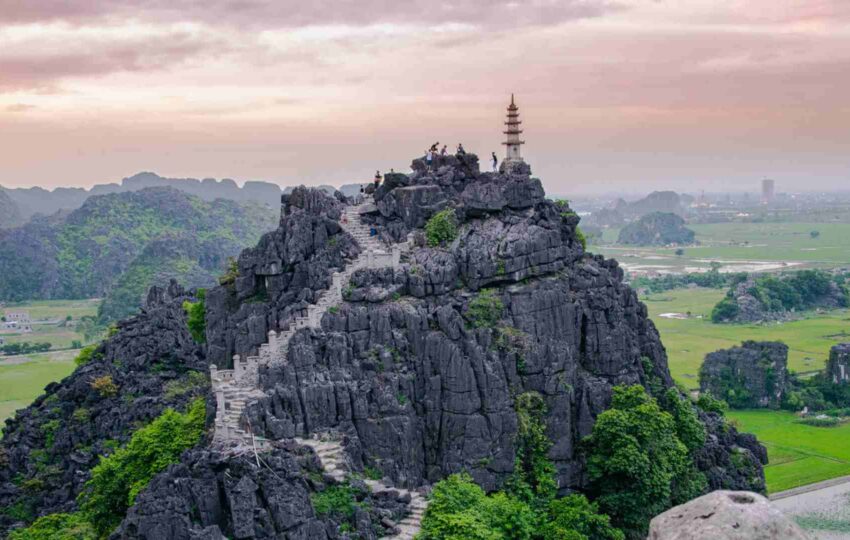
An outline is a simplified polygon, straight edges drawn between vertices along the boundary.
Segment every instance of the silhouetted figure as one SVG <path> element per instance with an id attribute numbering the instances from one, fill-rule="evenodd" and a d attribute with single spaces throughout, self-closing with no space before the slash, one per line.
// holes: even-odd
<path id="1" fill-rule="evenodd" d="M 382 179 L 382 177 L 380 173 L 380 171 L 376 171 L 375 177 L 374 178 L 374 182 L 375 188 L 378 188 Z"/>
<path id="2" fill-rule="evenodd" d="M 498 159 L 494 151 L 491 153 L 492 157 L 492 164 L 493 172 L 497 172 Z"/>
<path id="3" fill-rule="evenodd" d="M 441 148 L 440 154 L 441 156 L 445 156 L 447 153 L 447 145 L 443 145 L 442 150 Z"/>
<path id="4" fill-rule="evenodd" d="M 458 143 L 457 148 L 456 154 L 459 155 L 465 155 L 466 153 L 462 143 Z"/>

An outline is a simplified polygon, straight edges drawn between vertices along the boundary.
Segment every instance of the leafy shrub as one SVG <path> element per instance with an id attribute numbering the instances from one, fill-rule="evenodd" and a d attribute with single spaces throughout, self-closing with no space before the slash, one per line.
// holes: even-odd
<path id="1" fill-rule="evenodd" d="M 323 492 L 311 494 L 311 501 L 316 514 L 320 516 L 333 515 L 346 519 L 353 518 L 356 506 L 356 502 L 354 491 L 350 485 L 346 484 L 342 484 L 327 487 Z"/>
<path id="2" fill-rule="evenodd" d="M 58 513 L 46 515 L 40 518 L 27 528 L 15 530 L 9 533 L 8 540 L 94 540 L 98 538 L 92 526 L 78 513 Z"/>
<path id="3" fill-rule="evenodd" d="M 96 378 L 90 383 L 90 387 L 97 392 L 102 397 L 107 398 L 116 396 L 118 393 L 118 387 L 114 382 L 112 376 L 107 374 Z"/>
<path id="4" fill-rule="evenodd" d="M 6 355 L 18 355 L 45 352 L 49 351 L 53 345 L 47 342 L 36 343 L 24 342 L 18 342 L 16 343 L 8 343 L 0 346 L 0 352 Z"/>
<path id="5" fill-rule="evenodd" d="M 218 278 L 219 284 L 223 286 L 231 285 L 235 283 L 235 281 L 239 274 L 238 265 L 238 261 L 233 257 L 228 257 L 227 264 L 227 268 L 225 274 Z"/>
<path id="6" fill-rule="evenodd" d="M 84 407 L 79 407 L 73 411 L 72 416 L 72 421 L 83 424 L 89 422 L 91 418 L 91 414 L 89 409 Z"/>
<path id="7" fill-rule="evenodd" d="M 205 312 L 205 289 L 199 289 L 197 293 L 197 302 L 184 301 L 183 308 L 187 315 L 187 324 L 189 331 L 196 343 L 202 344 L 206 342 L 206 337 L 205 333 L 206 329 Z"/>
<path id="8" fill-rule="evenodd" d="M 92 524 L 99 535 L 106 535 L 118 525 L 129 507 L 133 504 L 138 493 L 145 488 L 153 476 L 179 460 L 180 455 L 186 450 L 195 446 L 201 439 L 204 432 L 205 414 L 205 403 L 203 398 L 199 398 L 191 403 L 186 413 L 179 413 L 171 409 L 166 410 L 148 425 L 135 432 L 126 446 L 117 450 L 110 456 L 101 458 L 100 462 L 91 470 L 91 475 L 78 499 L 78 504 L 83 514 Z"/>
<path id="9" fill-rule="evenodd" d="M 180 379 L 172 380 L 165 384 L 163 396 L 167 399 L 174 399 L 181 396 L 189 394 L 195 394 L 205 390 L 210 385 L 207 377 L 204 373 L 196 371 L 191 371 Z"/>
<path id="10" fill-rule="evenodd" d="M 368 479 L 378 481 L 383 478 L 383 473 L 378 469 L 374 467 L 368 466 L 364 466 L 364 476 Z"/>
<path id="11" fill-rule="evenodd" d="M 837 426 L 841 423 L 841 419 L 836 417 L 828 416 L 820 416 L 816 417 L 805 417 L 798 420 L 796 422 L 806 425 L 816 427 L 833 427 Z"/>
<path id="12" fill-rule="evenodd" d="M 575 236 L 577 241 L 581 244 L 582 248 L 586 251 L 587 247 L 587 241 L 585 235 L 581 229 L 577 227 L 575 229 Z"/>
<path id="13" fill-rule="evenodd" d="M 55 419 L 45 422 L 41 427 L 41 431 L 45 438 L 45 448 L 52 448 L 54 444 L 56 431 L 57 431 L 61 424 L 60 420 Z"/>
<path id="14" fill-rule="evenodd" d="M 449 208 L 433 215 L 426 224 L 425 228 L 426 238 L 429 246 L 435 247 L 453 241 L 457 236 L 458 232 L 456 218 L 454 210 Z"/>
<path id="15" fill-rule="evenodd" d="M 624 540 L 624 534 L 610 524 L 610 520 L 608 516 L 599 513 L 597 505 L 588 501 L 584 495 L 575 494 L 550 502 L 547 519 L 542 528 L 541 534 L 542 540 Z"/>
<path id="16" fill-rule="evenodd" d="M 711 393 L 707 392 L 702 392 L 699 396 L 696 402 L 697 406 L 704 411 L 708 412 L 717 413 L 723 415 L 729 408 L 728 404 L 724 401 L 713 397 Z"/>
<path id="17" fill-rule="evenodd" d="M 504 307 L 502 301 L 497 295 L 496 291 L 492 289 L 483 289 L 479 293 L 469 304 L 467 315 L 473 327 L 478 328 L 494 327 L 498 322 L 501 317 Z"/>
<path id="18" fill-rule="evenodd" d="M 77 356 L 75 357 L 74 361 L 77 366 L 80 366 L 89 363 L 93 359 L 95 351 L 98 345 L 94 344 L 81 349 Z"/>

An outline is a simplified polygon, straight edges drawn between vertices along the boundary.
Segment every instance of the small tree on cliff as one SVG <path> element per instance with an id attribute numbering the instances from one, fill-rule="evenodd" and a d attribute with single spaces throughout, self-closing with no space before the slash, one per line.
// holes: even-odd
<path id="1" fill-rule="evenodd" d="M 599 415 L 591 435 L 583 441 L 588 453 L 587 466 L 593 492 L 601 510 L 611 516 L 613 524 L 624 530 L 629 538 L 645 538 L 650 519 L 673 505 L 674 480 L 690 473 L 691 465 L 688 455 L 688 448 L 677 438 L 677 425 L 672 415 L 662 410 L 654 399 L 647 395 L 643 387 L 636 385 L 629 387 L 614 387 L 612 407 Z"/>

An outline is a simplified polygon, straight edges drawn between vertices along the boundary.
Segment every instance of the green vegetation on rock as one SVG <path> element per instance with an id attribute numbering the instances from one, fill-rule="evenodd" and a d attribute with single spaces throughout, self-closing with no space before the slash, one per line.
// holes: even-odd
<path id="1" fill-rule="evenodd" d="M 92 469 L 91 478 L 86 483 L 85 488 L 78 498 L 80 509 L 99 535 L 106 535 L 116 527 L 141 490 L 145 488 L 152 478 L 171 464 L 176 463 L 183 452 L 193 447 L 201 440 L 205 425 L 205 403 L 202 397 L 191 403 L 186 413 L 181 413 L 168 409 L 152 422 L 134 433 L 127 445 L 117 450 L 111 455 L 102 458 L 99 464 Z"/>
<path id="2" fill-rule="evenodd" d="M 204 289 L 199 289 L 196 295 L 198 301 L 194 302 L 185 301 L 183 307 L 187 315 L 187 323 L 189 331 L 193 338 L 197 343 L 202 344 L 206 342 L 206 324 L 205 315 L 206 311 L 205 304 L 205 300 L 206 294 Z"/>
<path id="3" fill-rule="evenodd" d="M 469 306 L 466 314 L 473 328 L 494 328 L 501 317 L 504 306 L 501 300 L 494 289 L 482 289 L 473 300 L 469 301 Z"/>
<path id="4" fill-rule="evenodd" d="M 439 246 L 452 241 L 456 238 L 458 233 L 457 224 L 457 220 L 453 209 L 447 209 L 433 215 L 426 224 L 425 229 L 428 245 L 434 247 Z"/>

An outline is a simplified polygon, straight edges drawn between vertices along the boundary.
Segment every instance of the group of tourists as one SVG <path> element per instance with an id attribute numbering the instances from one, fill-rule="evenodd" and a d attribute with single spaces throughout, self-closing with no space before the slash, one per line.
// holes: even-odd
<path id="1" fill-rule="evenodd" d="M 442 156 L 446 156 L 448 152 L 447 145 L 444 144 L 440 150 L 440 142 L 436 142 L 432 144 L 425 154 L 425 158 L 428 165 L 430 166 L 434 158 L 438 155 Z M 456 155 L 465 155 L 466 153 L 462 143 L 458 143 L 456 150 Z"/>

